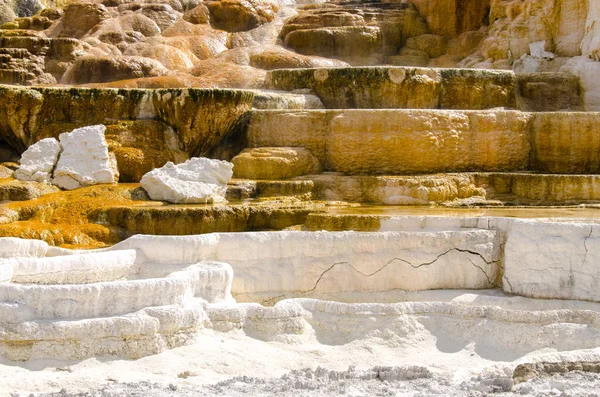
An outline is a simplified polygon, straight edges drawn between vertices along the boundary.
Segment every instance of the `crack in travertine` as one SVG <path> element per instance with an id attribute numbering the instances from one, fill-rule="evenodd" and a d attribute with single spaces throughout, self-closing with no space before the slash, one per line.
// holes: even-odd
<path id="1" fill-rule="evenodd" d="M 469 258 L 467 258 L 472 265 L 480 270 L 484 275 L 488 281 L 489 284 L 492 285 L 493 285 L 493 283 L 489 276 L 484 269 L 476 264 Z"/>
<path id="2" fill-rule="evenodd" d="M 590 226 L 590 230 L 587 237 L 585 237 L 583 243 L 585 251 L 584 258 L 583 257 L 582 267 L 584 266 L 587 259 L 588 252 L 587 242 L 591 237 L 593 230 L 593 226 Z"/>
<path id="3" fill-rule="evenodd" d="M 311 289 L 303 291 L 303 293 L 307 293 L 315 291 L 324 276 L 335 267 L 339 265 L 347 265 L 355 271 L 365 277 L 370 277 L 375 275 L 386 268 L 388 266 L 395 261 L 400 261 L 410 266 L 415 269 L 418 269 L 425 266 L 430 266 L 446 255 L 454 251 L 471 254 L 477 256 L 488 265 L 498 263 L 498 260 L 493 261 L 489 261 L 481 254 L 472 250 L 456 248 L 456 247 L 443 252 L 436 257 L 436 258 L 429 262 L 425 262 L 414 266 L 411 262 L 401 258 L 395 257 L 390 260 L 378 269 L 371 273 L 364 273 L 347 261 L 338 262 L 334 263 L 328 268 L 323 271 Z M 469 259 L 472 265 L 482 271 L 489 283 L 493 286 L 493 283 L 485 270 L 481 267 L 476 265 L 473 261 Z"/>

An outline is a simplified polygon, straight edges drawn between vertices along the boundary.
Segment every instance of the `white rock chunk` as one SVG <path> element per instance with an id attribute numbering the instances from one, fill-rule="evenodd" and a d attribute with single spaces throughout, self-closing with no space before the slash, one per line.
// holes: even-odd
<path id="1" fill-rule="evenodd" d="M 512 229 L 508 234 L 505 250 L 505 267 L 503 281 L 503 287 L 506 292 L 535 298 L 581 300 L 600 302 L 600 228 L 598 224 L 573 222 L 545 222 L 529 220 L 519 220 L 514 222 Z"/>
<path id="2" fill-rule="evenodd" d="M 26 181 L 49 182 L 51 178 L 52 171 L 57 161 L 61 148 L 59 142 L 53 138 L 45 138 L 30 146 L 22 155 L 20 162 L 20 167 L 15 171 L 14 175 L 18 180 Z"/>
<path id="3" fill-rule="evenodd" d="M 192 158 L 178 165 L 168 162 L 165 166 L 153 170 L 144 175 L 140 181 L 141 185 L 147 192 L 151 199 L 176 203 L 206 203 L 225 202 L 227 183 L 231 180 L 233 173 L 233 164 L 226 161 L 203 158 Z"/>
<path id="4" fill-rule="evenodd" d="M 101 125 L 96 125 L 76 129 L 69 133 L 64 133 L 58 136 L 63 149 L 55 169 L 52 183 L 62 188 L 70 190 L 84 186 L 106 183 L 114 183 L 118 181 L 118 173 L 115 159 L 109 155 L 107 143 L 104 136 L 105 126 Z"/>
<path id="5" fill-rule="evenodd" d="M 540 42 L 530 43 L 529 48 L 530 46 L 530 55 L 535 58 L 540 59 L 553 59 L 557 56 L 554 53 L 545 51 L 545 47 L 546 41 L 538 41 Z"/>

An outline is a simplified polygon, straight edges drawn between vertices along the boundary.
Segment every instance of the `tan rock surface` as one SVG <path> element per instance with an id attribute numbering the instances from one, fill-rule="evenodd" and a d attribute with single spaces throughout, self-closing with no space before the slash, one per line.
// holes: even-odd
<path id="1" fill-rule="evenodd" d="M 518 112 L 431 112 L 414 110 L 402 112 L 384 111 L 365 113 L 349 112 L 335 117 L 331 123 L 331 130 L 326 140 L 327 165 L 333 170 L 353 174 L 391 174 L 460 171 L 504 171 L 525 169 L 528 163 L 529 143 L 526 129 L 528 117 Z"/>
<path id="2" fill-rule="evenodd" d="M 313 90 L 321 99 L 327 108 L 333 109 L 354 108 L 398 108 L 431 109 L 439 108 L 446 109 L 482 109 L 500 107 L 514 108 L 516 104 L 514 88 L 515 84 L 515 74 L 508 71 L 453 69 L 441 69 L 406 67 L 385 67 L 277 70 L 267 73 L 266 88 L 289 90 L 307 88 Z"/>
<path id="3" fill-rule="evenodd" d="M 180 163 L 188 159 L 189 155 L 179 149 L 179 140 L 174 130 L 166 124 L 155 120 L 136 120 L 134 121 L 122 121 L 108 126 L 105 134 L 109 149 L 115 155 L 120 176 L 119 182 L 139 182 L 143 175 L 155 168 L 160 168 L 168 162 Z"/>
<path id="4" fill-rule="evenodd" d="M 88 56 L 79 58 L 67 71 L 63 78 L 63 83 L 70 84 L 76 84 L 99 83 L 145 77 L 153 77 L 167 74 L 168 70 L 158 61 L 153 59 L 141 57 L 100 57 Z"/>
<path id="5" fill-rule="evenodd" d="M 310 55 L 327 56 L 339 59 L 347 62 L 353 65 L 372 65 L 381 63 L 382 59 L 382 37 L 379 27 L 356 26 L 358 27 L 341 27 L 321 29 L 308 29 L 296 30 L 288 34 L 285 39 L 285 46 L 290 48 L 304 55 Z"/>
<path id="6" fill-rule="evenodd" d="M 532 167 L 537 170 L 554 173 L 600 173 L 600 136 L 597 129 L 600 113 L 540 113 L 534 115 L 532 126 Z"/>
<path id="7" fill-rule="evenodd" d="M 406 173 L 466 171 L 485 171 L 536 170 L 553 173 L 577 174 L 596 173 L 600 171 L 600 145 L 595 126 L 600 118 L 600 113 L 528 113 L 509 111 L 369 110 L 354 110 L 342 111 L 329 110 L 325 111 L 253 111 L 247 135 L 250 147 L 297 146 L 308 148 L 320 161 L 325 170 L 352 173 L 384 173 L 393 174 Z"/>
<path id="8" fill-rule="evenodd" d="M 453 0 L 411 0 L 425 20 L 433 33 L 449 37 L 454 37 L 467 31 L 478 30 L 483 23 L 487 16 L 491 1 L 489 0 L 473 0 L 469 1 Z"/>
<path id="9" fill-rule="evenodd" d="M 516 59 L 529 52 L 529 44 L 546 40 L 547 50 L 561 56 L 576 56 L 581 54 L 581 43 L 584 36 L 588 9 L 586 0 L 556 0 L 548 1 L 526 0 L 493 0 L 491 4 L 489 37 L 484 40 L 481 51 L 484 59 L 498 60 L 503 59 Z"/>
<path id="10" fill-rule="evenodd" d="M 201 154 L 213 148 L 236 124 L 241 116 L 251 108 L 254 94 L 246 91 L 181 89 L 147 90 L 131 90 L 72 88 L 28 88 L 0 87 L 0 136 L 14 148 L 21 152 L 31 144 L 43 138 L 56 137 L 61 133 L 79 127 L 98 124 L 112 125 L 120 120 L 151 119 L 164 122 L 175 130 L 182 145 L 181 149 L 189 154 Z M 73 95 L 77 95 L 78 101 L 71 101 Z"/>
<path id="11" fill-rule="evenodd" d="M 325 174 L 313 175 L 305 177 L 316 183 L 313 191 L 314 199 L 334 201 L 342 201 L 368 203 L 383 205 L 427 205 L 431 203 L 442 203 L 464 198 L 478 197 L 485 198 L 485 190 L 475 185 L 472 177 L 466 174 L 425 175 L 405 176 L 349 176 Z"/>
<path id="12" fill-rule="evenodd" d="M 519 109 L 527 111 L 548 111 L 571 110 L 580 110 L 582 106 L 580 83 L 578 76 L 568 73 L 547 73 L 518 74 L 517 78 Z"/>
<path id="13" fill-rule="evenodd" d="M 350 174 L 395 174 L 464 171 L 506 171 L 527 169 L 530 151 L 528 126 L 529 114 L 513 111 L 490 111 L 364 110 L 330 111 L 291 112 L 281 111 L 253 111 L 248 132 L 248 139 L 250 147 L 279 146 L 299 146 L 307 148 L 321 161 L 325 170 L 344 172 Z"/>
<path id="14" fill-rule="evenodd" d="M 309 175 L 301 179 L 314 181 L 313 198 L 320 200 L 340 200 L 350 202 L 370 203 L 377 205 L 419 205 L 440 204 L 451 207 L 478 205 L 494 206 L 511 205 L 542 206 L 557 205 L 579 205 L 583 203 L 597 204 L 600 199 L 600 177 L 596 175 L 565 175 L 518 173 L 459 173 L 399 176 L 378 176 L 372 175 L 352 176 L 330 173 L 329 174 Z"/>
<path id="15" fill-rule="evenodd" d="M 257 179 L 268 179 L 272 180 L 281 179 L 287 179 L 298 176 L 320 172 L 320 165 L 318 159 L 313 156 L 307 149 L 299 147 L 262 147 L 258 148 L 246 149 L 232 159 L 234 166 L 234 174 L 236 178 Z"/>
<path id="16" fill-rule="evenodd" d="M 47 183 L 32 181 L 22 181 L 10 178 L 0 178 L 0 202 L 7 201 L 25 201 L 35 199 L 46 194 L 53 193 L 61 190 L 57 187 Z"/>
<path id="17" fill-rule="evenodd" d="M 91 29 L 103 21 L 109 19 L 111 15 L 107 8 L 103 4 L 83 3 L 75 2 L 66 7 L 63 17 L 61 21 L 62 25 L 62 29 L 60 33 L 61 37 L 81 37 L 84 35 Z"/>
<path id="18" fill-rule="evenodd" d="M 411 4 L 380 5 L 375 3 L 359 6 L 352 4 L 330 3 L 322 6 L 300 8 L 299 14 L 286 20 L 280 34 L 285 46 L 305 55 L 319 55 L 339 59 L 354 65 L 369 65 L 382 64 L 384 57 L 396 54 L 408 38 L 428 33 L 426 23 Z"/>
<path id="19" fill-rule="evenodd" d="M 432 58 L 436 58 L 446 53 L 447 46 L 448 42 L 447 38 L 443 36 L 431 34 L 426 34 L 424 35 L 408 38 L 405 45 L 405 48 L 424 51 L 428 56 Z"/>
<path id="20" fill-rule="evenodd" d="M 183 17 L 184 20 L 193 24 L 208 24 L 210 21 L 210 12 L 206 4 L 202 3 L 195 7 L 190 10 L 186 11 Z"/>
<path id="21" fill-rule="evenodd" d="M 279 7 L 277 2 L 266 0 L 216 0 L 205 3 L 211 15 L 211 21 L 216 28 L 231 32 L 246 31 L 257 27 L 265 23 L 270 22 L 275 18 L 275 14 Z"/>
<path id="22" fill-rule="evenodd" d="M 348 66 L 348 64 L 342 61 L 326 58 L 314 56 L 306 56 L 280 48 L 273 48 L 265 51 L 257 52 L 250 55 L 249 60 L 251 66 L 267 70 L 289 68 L 339 67 Z"/>

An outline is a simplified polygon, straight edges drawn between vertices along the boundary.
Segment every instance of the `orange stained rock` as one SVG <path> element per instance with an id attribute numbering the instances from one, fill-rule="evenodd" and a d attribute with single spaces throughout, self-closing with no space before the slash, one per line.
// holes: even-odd
<path id="1" fill-rule="evenodd" d="M 62 191 L 45 195 L 36 199 L 22 202 L 12 202 L 0 206 L 0 223 L 3 219 L 5 223 L 0 224 L 0 236 L 42 239 L 52 245 L 83 248 L 100 247 L 115 244 L 123 238 L 118 229 L 99 223 L 94 223 L 97 210 L 120 206 L 142 206 L 148 202 L 132 200 L 132 196 L 139 185 L 135 184 L 120 184 L 118 185 L 97 185 L 69 191 Z"/>

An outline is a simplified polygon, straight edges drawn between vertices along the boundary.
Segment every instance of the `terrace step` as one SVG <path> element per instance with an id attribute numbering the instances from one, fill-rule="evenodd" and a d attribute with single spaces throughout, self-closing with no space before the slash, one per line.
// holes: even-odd
<path id="1" fill-rule="evenodd" d="M 320 200 L 366 203 L 376 205 L 421 205 L 442 204 L 449 206 L 475 205 L 480 206 L 566 206 L 600 204 L 600 175 L 568 175 L 525 173 L 459 173 L 401 176 L 350 176 L 333 173 L 303 176 L 302 180 L 311 180 L 314 184 L 313 199 Z"/>
<path id="2" fill-rule="evenodd" d="M 226 197 L 228 201 L 253 199 L 258 198 L 285 197 L 295 197 L 310 200 L 312 197 L 312 193 L 315 183 L 311 180 L 259 180 L 233 179 L 228 185 Z"/>
<path id="3" fill-rule="evenodd" d="M 253 109 L 323 109 L 324 107 L 320 99 L 315 95 L 310 92 L 302 92 L 307 90 L 298 90 L 294 92 L 265 90 L 253 90 L 254 94 Z"/>
<path id="4" fill-rule="evenodd" d="M 382 67 L 363 67 L 320 69 L 281 69 L 268 72 L 266 80 L 267 88 L 281 90 L 311 89 L 323 102 L 326 108 L 333 109 L 369 108 L 373 109 L 396 108 L 427 109 L 473 109 L 477 110 L 500 107 L 516 108 L 515 86 L 516 82 L 515 74 L 511 71 L 468 69 L 444 69 L 409 67 Z"/>
<path id="5" fill-rule="evenodd" d="M 0 84 L 16 84 L 21 85 L 25 84 L 31 77 L 31 75 L 25 71 L 21 70 L 7 69 L 0 69 Z"/>
<path id="6" fill-rule="evenodd" d="M 252 110 L 246 134 L 249 147 L 304 147 L 319 159 L 324 171 L 340 172 L 351 175 L 398 175 L 449 172 L 504 172 L 533 171 L 558 174 L 591 174 L 600 172 L 600 137 L 596 127 L 600 121 L 600 112 L 548 112 L 532 113 L 502 110 L 482 110 L 351 109 L 347 110 Z"/>

